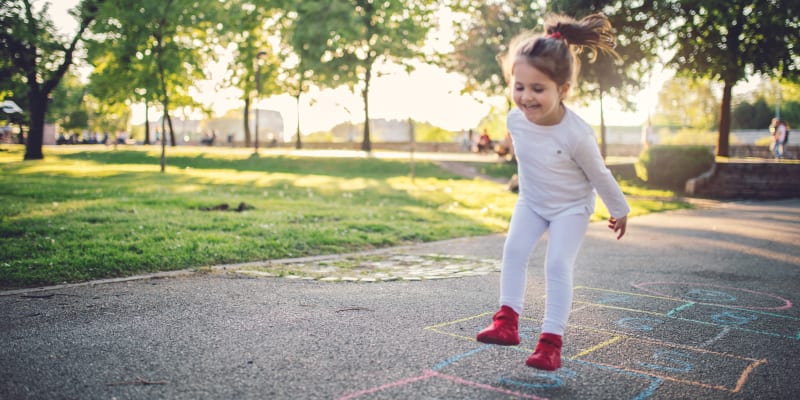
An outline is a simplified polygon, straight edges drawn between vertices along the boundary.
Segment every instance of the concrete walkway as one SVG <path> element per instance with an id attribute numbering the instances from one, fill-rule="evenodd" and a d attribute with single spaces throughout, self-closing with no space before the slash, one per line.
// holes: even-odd
<path id="1" fill-rule="evenodd" d="M 792 371 L 800 370 L 800 245 L 800 200 L 722 203 L 702 209 L 654 214 L 631 219 L 628 236 L 617 242 L 602 222 L 591 225 L 576 267 L 575 300 L 565 341 L 563 368 L 550 374 L 525 367 L 524 361 L 535 343 L 543 306 L 542 244 L 532 253 L 525 312 L 521 324 L 523 343 L 516 347 L 486 346 L 474 341 L 474 334 L 488 323 L 497 306 L 498 273 L 494 271 L 448 279 L 393 280 L 369 282 L 327 281 L 244 276 L 227 269 L 159 278 L 0 293 L 0 398 L 7 399 L 273 399 L 396 399 L 419 398 L 458 399 L 786 399 L 800 393 L 800 385 Z M 473 263 L 495 265 L 500 259 L 504 235 L 490 235 L 386 250 L 387 254 L 407 256 L 408 269 L 418 268 L 434 255 L 452 265 Z"/>

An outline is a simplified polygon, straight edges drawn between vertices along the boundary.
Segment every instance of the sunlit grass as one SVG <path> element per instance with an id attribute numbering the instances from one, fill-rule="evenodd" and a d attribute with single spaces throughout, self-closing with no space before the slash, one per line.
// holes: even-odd
<path id="1" fill-rule="evenodd" d="M 91 151 L 71 146 L 45 148 L 45 161 L 22 161 L 23 147 L 11 146 L 0 152 L 0 193 L 4 206 L 0 211 L 0 287 L 16 287 L 67 282 L 221 264 L 327 254 L 505 231 L 517 196 L 494 183 L 457 177 L 428 162 L 416 161 L 414 180 L 409 175 L 408 162 L 363 158 L 319 158 L 266 155 L 255 157 L 246 149 L 168 148 L 166 173 L 160 173 L 160 149 L 93 147 Z M 640 214 L 686 206 L 676 201 L 649 199 L 645 202 L 631 201 L 635 213 Z M 202 211 L 226 203 L 229 211 Z M 230 211 L 242 203 L 248 205 L 243 212 Z M 604 218 L 600 202 L 595 219 Z M 642 192 L 653 198 L 663 193 Z"/>

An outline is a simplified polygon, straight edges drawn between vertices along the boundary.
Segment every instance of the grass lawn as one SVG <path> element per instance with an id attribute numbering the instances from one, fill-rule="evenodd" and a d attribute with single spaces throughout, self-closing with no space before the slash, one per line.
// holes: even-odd
<path id="1" fill-rule="evenodd" d="M 0 288 L 24 287 L 222 264 L 347 252 L 404 244 L 505 231 L 517 196 L 498 184 L 454 176 L 431 163 L 417 160 L 414 180 L 410 178 L 408 161 L 367 158 L 324 158 L 269 155 L 253 156 L 249 149 L 198 148 L 167 148 L 167 172 L 160 173 L 160 147 L 120 147 L 117 151 L 100 145 L 93 147 L 62 146 L 45 148 L 45 161 L 22 161 L 24 149 L 20 146 L 4 146 L 0 152 L 0 239 Z M 641 200 L 631 198 L 632 216 L 690 206 L 673 199 L 670 192 L 656 192 Z M 627 182 L 625 193 L 641 195 L 641 188 Z M 600 201 L 595 219 L 607 218 Z M 228 210 L 207 210 L 227 203 Z M 245 210 L 235 210 L 240 203 L 245 203 Z"/>

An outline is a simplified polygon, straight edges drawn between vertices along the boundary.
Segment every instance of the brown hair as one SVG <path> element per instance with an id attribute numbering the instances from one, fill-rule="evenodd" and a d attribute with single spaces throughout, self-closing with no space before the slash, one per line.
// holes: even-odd
<path id="1" fill-rule="evenodd" d="M 567 16 L 554 14 L 545 16 L 544 33 L 536 34 L 529 31 L 521 34 L 512 39 L 508 53 L 499 57 L 506 81 L 510 83 L 515 63 L 523 61 L 545 74 L 560 86 L 573 81 L 579 72 L 580 62 L 576 55 L 585 49 L 591 50 L 590 63 L 596 59 L 598 52 L 603 52 L 617 58 L 618 56 L 614 49 L 616 43 L 613 33 L 613 29 L 607 17 L 601 13 L 596 13 L 585 17 L 579 21 Z"/>

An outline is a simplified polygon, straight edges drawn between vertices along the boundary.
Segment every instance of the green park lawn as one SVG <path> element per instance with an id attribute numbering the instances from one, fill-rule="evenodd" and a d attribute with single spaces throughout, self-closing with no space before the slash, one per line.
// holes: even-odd
<path id="1" fill-rule="evenodd" d="M 20 146 L 0 147 L 0 288 L 4 289 L 127 276 L 139 273 L 205 267 L 214 265 L 349 252 L 405 244 L 505 232 L 517 196 L 496 183 L 458 177 L 429 162 L 416 161 L 412 180 L 409 160 L 299 157 L 278 154 L 254 156 L 249 149 L 167 148 L 166 172 L 160 172 L 160 147 L 128 147 L 116 149 L 95 146 L 45 148 L 44 161 L 22 161 L 24 149 Z M 669 192 L 647 190 L 631 180 L 623 180 L 623 189 L 630 197 L 633 216 L 690 206 Z M 595 220 L 606 218 L 603 202 L 598 202 Z M 494 167 L 496 175 L 510 173 L 505 166 Z M 229 205 L 227 210 L 207 210 L 224 204 Z"/>

